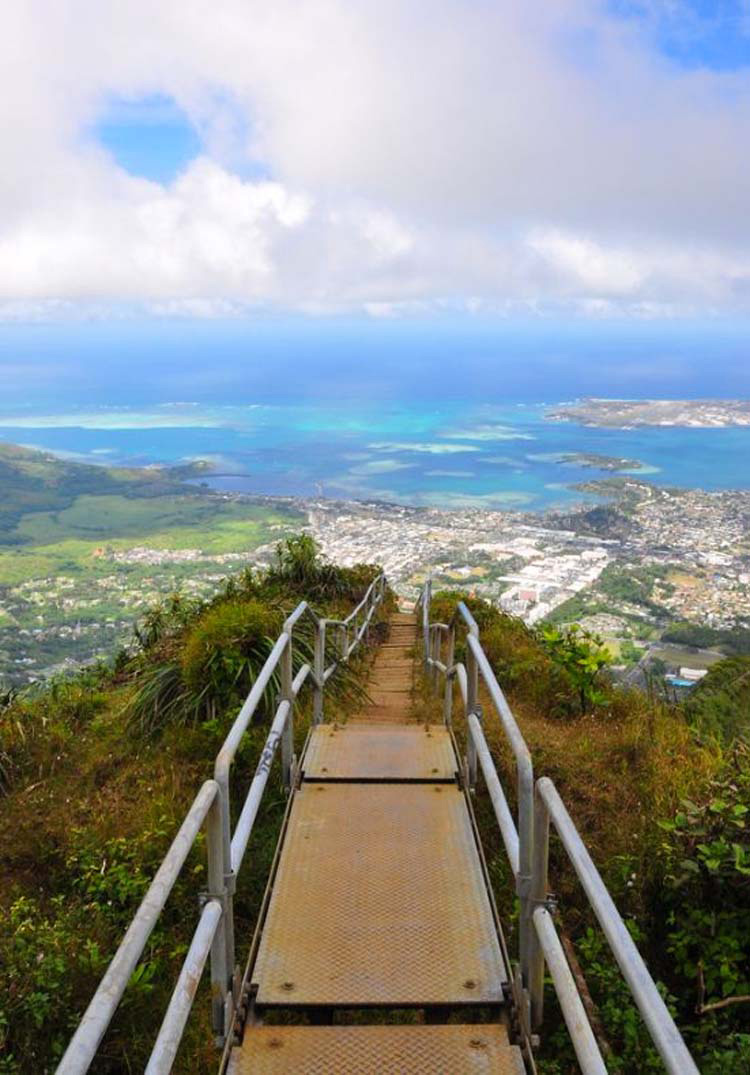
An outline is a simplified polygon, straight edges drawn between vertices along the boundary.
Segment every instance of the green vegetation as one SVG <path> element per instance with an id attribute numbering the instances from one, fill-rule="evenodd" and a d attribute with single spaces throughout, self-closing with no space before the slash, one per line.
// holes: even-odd
<path id="1" fill-rule="evenodd" d="M 607 700 L 601 685 L 602 671 L 611 661 L 611 655 L 604 647 L 601 639 L 577 625 L 573 625 L 565 630 L 560 630 L 548 624 L 542 624 L 537 638 L 557 666 L 563 669 L 578 697 L 580 715 L 584 715 L 591 707 L 598 705 Z"/>
<path id="2" fill-rule="evenodd" d="M 266 573 L 243 571 L 227 580 L 208 600 L 176 595 L 142 618 L 131 653 L 40 689 L 0 693 L 0 906 L 6 928 L 0 935 L 0 1072 L 51 1071 L 212 759 L 280 624 L 299 599 L 315 593 L 315 606 L 335 618 L 353 607 L 378 569 L 366 565 L 344 570 L 321 560 L 309 536 L 281 542 Z M 462 596 L 477 620 L 484 648 L 515 712 L 538 771 L 553 777 L 705 1075 L 744 1075 L 750 1062 L 750 751 L 743 738 L 750 705 L 750 661 L 739 657 L 719 662 L 683 704 L 614 686 L 607 675 L 607 653 L 586 631 L 531 628 L 480 600 L 453 592 L 434 596 L 433 617 L 446 623 Z M 141 1068 L 195 922 L 195 889 L 203 877 L 205 848 L 197 847 L 140 964 L 96 1064 L 104 1075 Z M 620 1075 L 661 1070 L 650 1040 L 569 867 L 553 840 L 551 886 L 559 897 L 558 925 L 586 975 L 608 1047 L 608 1068 Z M 283 795 L 271 792 L 264 800 L 237 895 L 238 936 L 249 936 L 258 911 L 284 808 Z M 480 789 L 475 808 L 500 906 L 512 907 L 515 896 L 488 798 Z M 576 1064 L 550 991 L 540 1070 L 544 1075 L 573 1075 Z M 207 1035 L 207 990 L 202 990 L 177 1069 L 208 1073 L 216 1063 Z M 245 737 L 232 791 L 236 802 L 255 766 L 267 733 L 268 703 Z M 494 713 L 484 696 L 486 734 L 512 800 L 516 771 Z M 357 668 L 332 679 L 328 715 L 346 712 L 356 697 Z M 300 746 L 309 715 L 303 703 L 296 723 Z M 517 918 L 504 914 L 511 946 L 515 947 Z M 300 632 L 300 660 L 310 641 Z M 465 734 L 456 705 L 456 734 Z M 426 698 L 425 715 L 440 703 Z"/>
<path id="3" fill-rule="evenodd" d="M 478 599 L 455 593 L 436 595 L 433 617 L 446 623 L 462 595 L 477 620 L 484 648 L 519 722 L 534 759 L 536 771 L 553 777 L 633 936 L 656 977 L 702 1071 L 708 1075 L 745 1075 L 750 1061 L 750 753 L 743 740 L 750 710 L 750 661 L 739 657 L 717 663 L 684 704 L 610 684 L 602 650 L 582 633 L 529 628 Z M 587 910 L 576 877 L 553 843 L 551 886 L 559 898 L 558 928 L 577 954 L 601 1022 L 608 1069 L 621 1075 L 664 1070 L 594 918 Z M 514 896 L 503 851 L 498 848 L 496 823 L 486 795 L 479 789 L 476 810 L 500 906 L 507 906 Z M 555 1029 L 556 1002 L 550 990 L 540 1071 L 547 1075 L 568 1075 L 578 1070 L 562 1023 Z M 485 731 L 512 799 L 515 784 L 515 765 L 488 699 L 484 697 Z M 598 667 L 590 666 L 594 687 L 582 706 L 577 676 L 593 649 Z M 713 713 L 713 724 L 696 713 Z"/>
<path id="4" fill-rule="evenodd" d="M 661 603 L 661 599 L 674 591 L 674 585 L 667 580 L 671 565 L 624 566 L 618 563 L 611 563 L 606 567 L 597 581 L 589 590 L 576 595 L 556 608 L 549 617 L 549 622 L 558 624 L 571 623 L 593 614 L 610 611 L 615 606 L 618 610 L 618 615 L 637 623 L 641 628 L 645 627 L 641 619 L 668 621 L 672 613 Z M 631 611 L 627 612 L 628 605 Z"/>
<path id="5" fill-rule="evenodd" d="M 597 583 L 597 590 L 609 601 L 624 602 L 641 607 L 648 612 L 658 616 L 669 616 L 669 611 L 654 597 L 654 589 L 657 584 L 663 595 L 673 592 L 674 586 L 664 580 L 669 568 L 661 565 L 633 566 L 624 567 L 610 563 L 604 570 Z"/>
<path id="6" fill-rule="evenodd" d="M 662 633 L 662 639 L 665 641 L 698 648 L 712 648 L 720 650 L 728 656 L 750 656 L 750 630 L 738 628 L 732 629 L 716 629 L 706 625 L 689 623 L 677 623 L 671 625 Z"/>
<path id="7" fill-rule="evenodd" d="M 269 571 L 261 575 L 246 570 L 228 579 L 209 601 L 175 596 L 146 616 L 136 632 L 133 652 L 42 688 L 0 693 L 0 910 L 6 928 L 0 933 L 0 1073 L 52 1071 L 201 782 L 211 773 L 214 757 L 267 654 L 269 642 L 309 584 L 316 592 L 316 608 L 334 619 L 350 611 L 378 570 L 364 565 L 345 570 L 322 561 L 309 537 L 281 543 Z M 196 894 L 204 877 L 205 849 L 199 841 L 156 929 L 97 1058 L 96 1070 L 106 1075 L 143 1068 L 196 920 Z M 259 908 L 284 808 L 276 763 L 248 851 L 248 867 L 240 874 L 236 905 L 237 936 L 249 937 Z M 209 987 L 203 988 L 177 1068 L 192 1072 L 215 1071 L 216 1059 L 208 1031 Z M 267 734 L 271 704 L 264 705 L 244 738 L 233 774 L 235 807 L 255 768 Z M 348 711 L 363 671 L 364 654 L 331 677 L 326 693 L 327 713 L 334 718 Z M 309 719 L 308 702 L 302 699 L 296 717 L 297 750 L 301 747 Z M 298 661 L 309 645 L 300 622 Z"/>
<path id="8" fill-rule="evenodd" d="M 685 704 L 687 718 L 700 733 L 718 739 L 722 744 L 729 745 L 739 738 L 750 739 L 750 657 L 735 657 L 716 663 L 691 692 Z"/>
<path id="9" fill-rule="evenodd" d="M 0 677 L 21 684 L 69 658 L 79 662 L 111 654 L 129 633 L 133 617 L 180 586 L 194 597 L 208 597 L 227 568 L 215 569 L 273 541 L 301 522 L 302 515 L 293 508 L 254 503 L 244 498 L 226 498 L 184 482 L 206 471 L 202 464 L 171 468 L 119 469 L 72 463 L 12 445 L 0 444 L 0 475 L 5 497 L 0 509 Z"/>
<path id="10" fill-rule="evenodd" d="M 0 442 L 0 480 L 4 494 L 0 509 L 0 544 L 19 545 L 27 543 L 31 539 L 18 527 L 26 515 L 43 512 L 54 513 L 65 511 L 82 495 L 104 496 L 114 494 L 137 498 L 159 497 L 184 491 L 186 479 L 197 477 L 205 471 L 205 465 L 199 463 L 180 467 L 131 469 L 93 466 L 60 459 L 50 454 Z"/>

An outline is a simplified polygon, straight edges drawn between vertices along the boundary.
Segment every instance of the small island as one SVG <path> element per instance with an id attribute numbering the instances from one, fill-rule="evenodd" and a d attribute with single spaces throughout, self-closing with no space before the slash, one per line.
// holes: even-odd
<path id="1" fill-rule="evenodd" d="M 569 452 L 562 455 L 559 460 L 560 464 L 574 465 L 603 471 L 616 473 L 623 472 L 627 473 L 635 471 L 654 469 L 648 467 L 640 461 L 626 458 L 614 457 L 588 452 Z"/>
<path id="2" fill-rule="evenodd" d="M 623 400 L 595 398 L 591 397 L 569 404 L 562 404 L 550 409 L 545 416 L 550 420 L 567 421 L 589 426 L 624 429 L 642 427 L 671 427 L 704 428 L 750 427 L 750 400 Z"/>

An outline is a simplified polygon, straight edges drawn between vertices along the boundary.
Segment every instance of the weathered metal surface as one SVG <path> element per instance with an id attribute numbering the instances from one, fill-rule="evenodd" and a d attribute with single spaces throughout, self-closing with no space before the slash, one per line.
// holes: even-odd
<path id="1" fill-rule="evenodd" d="M 458 788 L 443 784 L 305 784 L 301 787 L 294 804 L 252 979 L 259 1005 L 423 1006 L 437 1004 L 483 1004 L 501 1002 L 505 976 L 500 948 L 465 802 Z"/>
<path id="2" fill-rule="evenodd" d="M 254 1027 L 247 1030 L 242 1046 L 233 1051 L 227 1075 L 340 1075 L 442 1075 L 523 1075 L 524 1069 L 519 1050 L 509 1045 L 503 1026 L 494 1025 L 398 1025 L 306 1027 L 302 1026 Z"/>
<path id="3" fill-rule="evenodd" d="M 369 724 L 373 722 L 400 725 L 408 723 L 414 723 L 415 719 L 410 713 L 408 705 L 404 703 L 403 705 L 373 705 L 360 711 L 348 721 L 348 725 Z"/>
<path id="4" fill-rule="evenodd" d="M 303 762 L 303 771 L 305 779 L 326 780 L 454 780 L 457 766 L 451 739 L 447 729 L 439 725 L 382 725 L 368 724 L 342 726 L 322 725 L 313 730 Z"/>

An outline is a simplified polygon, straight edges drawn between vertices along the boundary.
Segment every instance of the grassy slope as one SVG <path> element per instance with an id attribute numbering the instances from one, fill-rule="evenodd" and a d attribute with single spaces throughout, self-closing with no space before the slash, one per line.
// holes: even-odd
<path id="1" fill-rule="evenodd" d="M 701 1060 L 701 1070 L 737 1075 L 747 1070 L 741 1035 L 748 1018 L 742 1007 L 730 1008 L 726 1021 L 695 1017 L 695 971 L 685 974 L 686 957 L 677 966 L 670 936 L 682 943 L 681 923 L 704 907 L 703 935 L 695 937 L 695 949 L 704 953 L 707 965 L 722 958 L 712 947 L 711 921 L 717 905 L 748 907 L 743 878 L 731 875 L 731 845 L 723 872 L 725 890 L 715 889 L 720 877 L 707 874 L 694 845 L 689 839 L 678 852 L 660 825 L 676 817 L 685 799 L 705 804 L 713 798 L 712 782 L 732 770 L 732 755 L 716 741 L 697 738 L 681 708 L 652 701 L 642 692 L 615 690 L 583 716 L 563 715 L 565 686 L 532 632 L 513 621 L 470 600 L 489 657 L 508 698 L 533 757 L 536 774 L 553 778 L 621 913 L 633 924 L 652 973 L 674 990 L 679 1020 Z M 616 1055 L 608 1067 L 620 1075 L 664 1070 L 654 1058 L 644 1029 L 589 911 L 577 880 L 553 836 L 550 888 L 560 899 L 560 924 L 573 940 Z M 516 898 L 491 806 L 481 781 L 475 807 L 500 908 L 511 908 Z M 511 801 L 515 802 L 515 764 L 488 694 L 482 690 L 485 732 Z M 554 1000 L 550 997 L 542 1071 L 547 1075 L 568 1075 L 578 1069 L 570 1054 L 565 1031 L 555 1032 Z M 682 897 L 670 878 L 679 854 L 694 858 L 697 881 Z M 432 617 L 447 623 L 455 597 L 435 603 Z M 439 719 L 441 703 L 425 691 L 424 710 Z M 731 960 L 742 966 L 747 954 L 733 949 L 733 936 L 725 933 Z M 454 704 L 456 731 L 462 741 L 465 737 L 458 692 Z M 513 915 L 508 926 L 512 951 L 518 943 Z M 729 839 L 747 841 L 739 828 Z"/>
<path id="2" fill-rule="evenodd" d="M 0 1073 L 51 1072 L 201 782 L 212 774 L 213 760 L 248 687 L 247 676 L 236 684 L 236 668 L 228 665 L 238 642 L 217 643 L 216 618 L 244 603 L 264 603 L 271 623 L 297 603 L 300 589 L 323 589 L 316 603 L 338 617 L 355 603 L 372 573 L 371 569 L 329 569 L 306 565 L 299 578 L 284 574 L 271 585 L 241 575 L 224 596 L 187 612 L 116 676 L 89 671 L 0 711 L 0 915 L 8 925 L 0 934 Z M 133 981 L 97 1059 L 96 1070 L 103 1073 L 142 1070 L 196 920 L 196 894 L 205 883 L 204 848 L 197 846 L 144 955 L 138 981 Z M 197 645 L 218 644 L 228 666 L 218 673 L 227 703 L 211 717 L 172 718 L 160 732 L 145 735 L 133 721 L 132 701 L 149 671 L 176 659 L 184 664 Z M 244 961 L 285 805 L 277 762 L 274 766 L 239 881 L 236 905 L 238 960 Z M 213 1072 L 217 1062 L 210 1035 L 208 986 L 204 982 L 176 1071 Z M 268 732 L 267 716 L 249 729 L 237 758 L 234 774 L 235 819 Z M 347 670 L 331 679 L 325 707 L 330 718 L 346 712 L 346 697 L 335 693 Z M 297 750 L 301 748 L 309 721 L 309 696 L 297 709 L 295 723 Z"/>

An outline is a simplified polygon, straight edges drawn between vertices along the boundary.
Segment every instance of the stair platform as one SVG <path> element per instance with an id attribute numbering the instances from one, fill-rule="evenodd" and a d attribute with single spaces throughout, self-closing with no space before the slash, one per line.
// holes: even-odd
<path id="1" fill-rule="evenodd" d="M 295 798 L 252 977 L 257 1006 L 415 1007 L 502 1004 L 505 975 L 502 955 L 473 833 L 462 792 L 454 784 L 332 784 L 304 782 Z"/>
<path id="2" fill-rule="evenodd" d="M 454 781 L 456 776 L 456 761 L 450 734 L 443 725 L 404 724 L 367 724 L 321 725 L 313 729 L 303 762 L 304 780 L 387 781 Z"/>
<path id="3" fill-rule="evenodd" d="M 234 1050 L 229 1064 L 228 1075 L 382 1075 L 523 1075 L 525 1069 L 518 1049 L 509 1044 L 505 1028 L 499 1024 L 465 1025 L 444 1025 L 296 1026 L 268 1026 L 247 1028 L 242 1046 Z"/>

